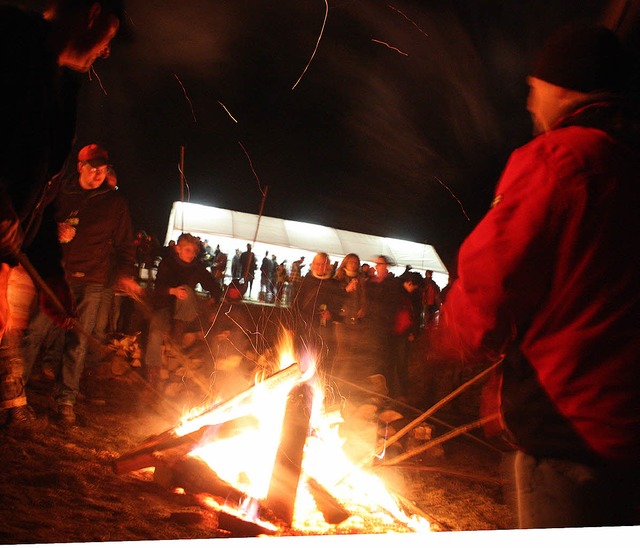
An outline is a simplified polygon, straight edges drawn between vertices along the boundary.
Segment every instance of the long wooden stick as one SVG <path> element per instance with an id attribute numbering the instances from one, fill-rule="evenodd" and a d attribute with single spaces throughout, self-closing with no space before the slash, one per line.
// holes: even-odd
<path id="1" fill-rule="evenodd" d="M 429 441 L 411 450 L 386 461 L 379 461 L 379 466 L 390 466 L 404 461 L 429 449 L 443 443 L 464 433 L 477 428 L 487 423 L 497 419 L 500 415 L 497 413 L 490 416 L 484 417 L 480 419 L 459 427 L 443 435 Z"/>
<path id="2" fill-rule="evenodd" d="M 395 404 L 420 415 L 423 411 L 421 410 L 384 394 L 370 390 L 341 378 L 334 375 L 327 375 L 339 383 L 340 383 L 353 388 L 366 394 L 382 398 Z M 475 436 L 465 432 L 464 436 L 495 451 L 500 451 L 500 449 Z M 449 429 L 453 429 L 455 427 L 431 415 L 430 420 Z"/>
<path id="3" fill-rule="evenodd" d="M 46 282 L 41 276 L 25 254 L 20 251 L 16 257 L 20 264 L 28 274 L 38 289 L 45 293 L 47 297 L 58 311 L 65 319 L 65 328 L 70 328 L 80 335 L 87 338 L 89 343 L 94 347 L 98 347 L 101 354 L 104 353 L 104 345 L 95 337 L 91 334 L 87 332 L 79 322 L 62 303 L 58 297 Z"/>
<path id="4" fill-rule="evenodd" d="M 472 385 L 485 377 L 491 372 L 501 365 L 503 357 L 474 377 L 459 387 L 435 404 L 421 415 L 408 424 L 391 437 L 385 440 L 383 446 L 375 453 L 379 453 L 397 441 L 419 424 L 432 415 L 439 409 L 456 397 Z"/>
<path id="5" fill-rule="evenodd" d="M 355 465 L 356 469 L 360 469 L 371 463 L 371 461 L 379 455 L 383 455 L 387 447 L 394 443 L 412 429 L 425 420 L 443 406 L 461 393 L 473 384 L 486 376 L 500 365 L 504 359 L 502 356 L 499 360 L 471 379 L 459 387 L 437 403 L 417 418 L 388 439 L 384 440 L 383 444 L 373 453 L 365 457 Z M 344 481 L 351 473 L 350 471 L 341 479 L 337 483 Z"/>

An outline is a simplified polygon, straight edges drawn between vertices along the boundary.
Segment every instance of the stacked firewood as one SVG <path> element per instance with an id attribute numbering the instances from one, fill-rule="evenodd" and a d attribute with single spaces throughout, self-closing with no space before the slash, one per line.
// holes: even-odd
<path id="1" fill-rule="evenodd" d="M 113 335 L 106 347 L 111 351 L 112 356 L 110 361 L 112 374 L 117 376 L 124 375 L 132 368 L 141 368 L 142 364 L 142 352 L 138 340 L 140 332 L 133 334 L 121 334 Z"/>

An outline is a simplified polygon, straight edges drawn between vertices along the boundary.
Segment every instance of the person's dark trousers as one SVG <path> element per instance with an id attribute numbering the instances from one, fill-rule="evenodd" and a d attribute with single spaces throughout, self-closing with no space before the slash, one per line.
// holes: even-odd
<path id="1" fill-rule="evenodd" d="M 411 346 L 408 336 L 402 335 L 391 334 L 389 338 L 390 349 L 384 373 L 389 391 L 389 395 L 394 398 L 401 397 L 407 397 L 409 393 L 409 358 Z"/>
<path id="2" fill-rule="evenodd" d="M 106 341 L 107 334 L 111 333 L 110 320 L 112 314 L 114 298 L 114 291 L 112 287 L 103 287 L 101 298 L 96 317 L 93 333 L 96 339 L 102 343 Z M 97 366 L 100 362 L 100 356 L 99 347 L 89 347 L 87 354 L 86 361 L 87 366 Z"/>
<path id="3" fill-rule="evenodd" d="M 72 280 L 69 284 L 76 304 L 78 320 L 82 333 L 75 329 L 66 333 L 61 374 L 57 382 L 56 399 L 57 404 L 69 404 L 74 405 L 80 388 L 80 382 L 84 368 L 88 347 L 91 342 L 87 335 L 92 336 L 103 293 L 103 284 L 91 284 Z"/>
<path id="4" fill-rule="evenodd" d="M 635 469 L 591 466 L 565 460 L 546 458 L 536 458 L 522 452 L 517 452 L 514 461 L 519 524 L 521 529 L 547 528 L 622 526 L 640 525 L 640 462 Z"/>
<path id="5" fill-rule="evenodd" d="M 160 374 L 163 365 L 162 354 L 162 350 L 164 339 L 170 332 L 173 313 L 172 309 L 167 307 L 154 310 L 149 325 L 148 335 L 145 352 L 145 365 L 147 380 L 158 389 L 161 381 Z"/>
<path id="6" fill-rule="evenodd" d="M 48 377 L 59 375 L 62 364 L 62 354 L 64 345 L 65 331 L 54 324 L 52 320 L 42 311 L 38 310 L 31 320 L 22 343 L 22 348 L 24 363 L 23 377 L 25 384 L 29 381 L 35 364 L 39 362 L 42 372 Z"/>
<path id="7" fill-rule="evenodd" d="M 112 310 L 114 298 L 114 291 L 112 287 L 104 287 L 98 312 L 95 323 L 94 332 L 97 338 L 102 341 L 111 330 L 111 326 L 110 319 L 112 314 Z"/>

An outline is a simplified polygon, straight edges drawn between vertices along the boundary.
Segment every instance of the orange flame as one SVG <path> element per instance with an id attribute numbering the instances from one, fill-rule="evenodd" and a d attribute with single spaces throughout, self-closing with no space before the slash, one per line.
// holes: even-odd
<path id="1" fill-rule="evenodd" d="M 315 369 L 315 360 L 310 356 L 302 357 L 303 367 L 288 365 L 296 362 L 290 338 L 285 337 L 281 343 L 278 362 L 279 372 L 293 371 L 274 383 L 266 373 L 256 379 L 256 383 L 249 396 L 239 398 L 233 405 L 223 404 L 209 412 L 195 411 L 183 419 L 181 426 L 175 430 L 181 435 L 198 429 L 205 425 L 212 425 L 211 434 L 190 454 L 203 460 L 222 479 L 254 499 L 263 500 L 267 496 L 280 439 L 288 395 L 296 383 L 307 382 L 313 387 L 314 394 L 310 430 L 304 450 L 301 479 L 296 496 L 293 524 L 293 529 L 315 534 L 324 534 L 334 532 L 357 532 L 364 527 L 368 533 L 375 529 L 370 522 L 375 521 L 381 532 L 393 531 L 400 524 L 410 531 L 423 532 L 431 530 L 429 522 L 421 517 L 408 515 L 401 510 L 397 501 L 378 476 L 359 468 L 348 458 L 343 449 L 345 442 L 340 433 L 340 426 L 344 421 L 338 411 L 328 412 L 324 406 L 324 386 Z M 308 486 L 307 478 L 311 478 L 327 490 L 352 516 L 340 524 L 332 526 L 324 519 Z M 257 419 L 237 435 L 223 439 L 215 439 L 215 426 L 231 419 L 249 415 Z M 214 499 L 207 498 L 205 502 L 210 507 L 217 505 Z M 250 519 L 249 514 L 236 509 L 245 519 Z"/>

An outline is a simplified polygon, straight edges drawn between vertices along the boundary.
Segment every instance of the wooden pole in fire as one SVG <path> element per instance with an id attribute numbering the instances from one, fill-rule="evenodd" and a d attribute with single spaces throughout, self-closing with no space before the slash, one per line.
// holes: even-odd
<path id="1" fill-rule="evenodd" d="M 402 462 L 411 458 L 447 441 L 479 427 L 489 422 L 499 419 L 500 415 L 498 413 L 482 418 L 465 425 L 459 427 L 443 435 L 429 441 L 424 444 L 402 454 L 388 460 L 378 463 L 383 466 L 390 466 Z"/>
<path id="2" fill-rule="evenodd" d="M 293 388 L 289 394 L 283 424 L 281 438 L 276 457 L 267 498 L 267 505 L 277 517 L 290 526 L 293 520 L 296 497 L 302 468 L 302 462 L 305 443 L 308 435 L 313 396 L 313 392 L 309 384 L 303 383 Z"/>

